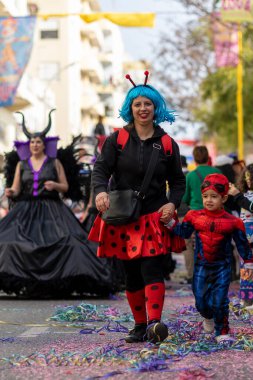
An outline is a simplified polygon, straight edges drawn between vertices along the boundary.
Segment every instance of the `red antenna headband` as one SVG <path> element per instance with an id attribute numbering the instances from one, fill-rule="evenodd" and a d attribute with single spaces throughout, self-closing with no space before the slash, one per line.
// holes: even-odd
<path id="1" fill-rule="evenodd" d="M 147 84 L 149 73 L 148 71 L 145 71 L 144 74 L 145 75 L 144 86 L 148 85 Z M 127 79 L 132 83 L 133 87 L 136 87 L 136 85 L 132 79 L 131 78 L 129 74 L 128 74 L 124 77 Z"/>

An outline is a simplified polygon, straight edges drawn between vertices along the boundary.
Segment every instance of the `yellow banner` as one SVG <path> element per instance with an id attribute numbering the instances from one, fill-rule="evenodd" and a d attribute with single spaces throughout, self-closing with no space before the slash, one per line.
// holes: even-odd
<path id="1" fill-rule="evenodd" d="M 222 0 L 221 3 L 221 17 L 223 21 L 238 22 L 248 22 L 253 22 L 253 0 Z"/>
<path id="2" fill-rule="evenodd" d="M 44 19 L 53 18 L 65 17 L 72 16 L 79 16 L 84 22 L 89 23 L 103 19 L 106 19 L 117 25 L 127 27 L 150 27 L 150 28 L 154 27 L 155 17 L 155 13 L 102 13 L 80 14 L 73 13 L 65 14 L 60 14 L 40 14 L 36 16 Z"/>

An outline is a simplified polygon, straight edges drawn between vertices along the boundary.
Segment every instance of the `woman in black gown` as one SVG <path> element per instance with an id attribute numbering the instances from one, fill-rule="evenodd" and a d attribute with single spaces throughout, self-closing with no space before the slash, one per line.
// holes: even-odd
<path id="1" fill-rule="evenodd" d="M 0 289 L 7 293 L 13 293 L 29 296 L 65 296 L 75 292 L 79 294 L 86 294 L 107 295 L 116 290 L 110 267 L 105 259 L 97 258 L 93 244 L 87 241 L 84 230 L 79 222 L 59 197 L 59 193 L 67 192 L 68 186 L 63 166 L 58 159 L 47 156 L 46 151 L 47 138 L 45 136 L 50 127 L 39 133 L 31 134 L 27 131 L 23 116 L 23 130 L 29 139 L 30 158 L 18 162 L 12 186 L 6 189 L 6 196 L 13 200 L 14 205 L 6 217 L 0 221 Z M 51 117 L 49 123 L 51 125 Z"/>

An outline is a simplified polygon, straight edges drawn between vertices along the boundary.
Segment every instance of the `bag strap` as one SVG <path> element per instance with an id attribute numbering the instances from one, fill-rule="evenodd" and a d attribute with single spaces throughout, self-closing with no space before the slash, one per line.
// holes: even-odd
<path id="1" fill-rule="evenodd" d="M 166 134 L 161 137 L 161 139 L 162 145 L 164 149 L 165 154 L 168 155 L 172 155 L 172 142 L 171 137 L 167 134 Z"/>
<path id="2" fill-rule="evenodd" d="M 195 172 L 199 178 L 201 182 L 202 183 L 204 179 L 200 172 L 199 173 L 198 169 L 196 169 Z"/>
<path id="3" fill-rule="evenodd" d="M 121 128 L 119 131 L 117 138 L 117 144 L 121 146 L 121 150 L 124 150 L 125 146 L 126 145 L 129 138 L 129 133 L 125 128 Z M 171 137 L 167 134 L 166 134 L 161 137 L 161 141 L 164 151 L 166 155 L 172 155 L 172 142 Z"/>
<path id="4" fill-rule="evenodd" d="M 125 128 L 121 128 L 119 131 L 117 138 L 117 144 L 120 145 L 122 150 L 124 150 L 126 144 L 129 138 L 129 133 Z"/>
<path id="5" fill-rule="evenodd" d="M 161 151 L 161 147 L 159 144 L 155 143 L 154 142 L 152 152 L 148 167 L 146 172 L 140 189 L 137 193 L 138 197 L 143 200 L 145 198 L 145 194 L 147 190 L 153 175 L 157 162 L 159 154 L 160 149 Z"/>

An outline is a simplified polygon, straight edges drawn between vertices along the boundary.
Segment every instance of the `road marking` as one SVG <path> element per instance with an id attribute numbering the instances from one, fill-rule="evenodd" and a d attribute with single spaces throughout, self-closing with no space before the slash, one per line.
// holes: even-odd
<path id="1" fill-rule="evenodd" d="M 48 327 L 33 327 L 29 329 L 18 336 L 19 337 L 35 337 L 41 334 L 44 334 L 48 329 Z"/>

